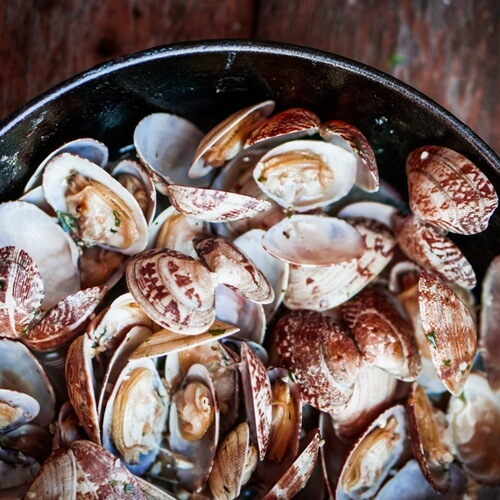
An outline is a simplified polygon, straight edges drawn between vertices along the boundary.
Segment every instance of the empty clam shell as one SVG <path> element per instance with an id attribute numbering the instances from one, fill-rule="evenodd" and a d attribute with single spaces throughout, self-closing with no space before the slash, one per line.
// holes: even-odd
<path id="1" fill-rule="evenodd" d="M 271 208 L 271 204 L 267 201 L 236 193 L 211 189 L 196 188 L 188 186 L 170 185 L 168 188 L 168 195 L 172 204 L 177 210 L 185 215 L 209 222 L 222 222 L 238 220 L 254 216 Z"/>
<path id="2" fill-rule="evenodd" d="M 396 226 L 396 236 L 399 246 L 406 256 L 414 261 L 426 270 L 434 272 L 442 279 L 469 289 L 476 285 L 476 276 L 472 267 L 457 245 L 450 239 L 443 235 L 431 225 L 413 215 L 409 215 Z"/>
<path id="3" fill-rule="evenodd" d="M 352 395 L 353 387 L 361 365 L 361 356 L 354 343 L 344 332 L 333 319 L 320 313 L 311 311 L 298 310 L 289 313 L 278 320 L 275 329 L 275 336 L 279 356 L 284 366 L 292 372 L 300 387 L 303 399 L 319 410 L 328 412 L 348 401 Z"/>
<path id="4" fill-rule="evenodd" d="M 286 141 L 293 140 L 307 136 L 313 135 L 319 131 L 320 120 L 318 116 L 313 112 L 303 108 L 291 108 L 283 111 L 272 116 L 266 120 L 252 132 L 245 142 L 245 147 L 260 145 L 271 146 Z"/>
<path id="5" fill-rule="evenodd" d="M 330 143 L 337 145 L 355 153 L 358 158 L 357 169 L 356 184 L 364 190 L 368 192 L 374 192 L 378 190 L 379 186 L 379 177 L 376 159 L 374 152 L 370 144 L 366 138 L 358 128 L 351 124 L 340 120 L 330 120 L 321 124 L 320 131 L 321 136 Z"/>
<path id="6" fill-rule="evenodd" d="M 490 217 L 498 205 L 498 197 L 492 184 L 481 170 L 468 159 L 456 151 L 440 146 L 430 145 L 415 149 L 408 156 L 406 163 L 410 207 L 413 213 L 435 226 L 443 230 L 463 234 L 473 234 L 481 232 L 487 228 Z"/>
<path id="7" fill-rule="evenodd" d="M 429 344 L 431 357 L 439 377 L 447 389 L 453 394 L 457 395 L 461 393 L 472 366 L 477 347 L 477 338 L 476 327 L 469 311 L 460 298 L 443 282 L 436 275 L 423 271 L 420 277 L 418 285 L 420 314 L 425 335 Z"/>
<path id="8" fill-rule="evenodd" d="M 189 178 L 195 178 L 202 177 L 212 170 L 213 167 L 220 167 L 227 161 L 236 156 L 241 149 L 249 133 L 263 122 L 272 112 L 276 103 L 270 99 L 247 107 L 232 114 L 216 126 L 205 135 L 199 144 L 194 156 L 189 172 Z"/>
<path id="9" fill-rule="evenodd" d="M 127 285 L 134 298 L 144 311 L 157 323 L 163 327 L 178 333 L 194 334 L 206 332 L 215 318 L 215 298 L 214 291 L 217 283 L 215 274 L 210 272 L 203 264 L 182 253 L 167 249 L 153 249 L 142 253 L 132 259 L 127 266 L 126 273 Z"/>
<path id="10" fill-rule="evenodd" d="M 153 113 L 143 118 L 137 125 L 134 131 L 134 143 L 138 157 L 141 161 L 152 173 L 156 182 L 172 184 L 184 184 L 206 186 L 209 181 L 205 178 L 200 180 L 189 180 L 188 171 L 195 152 L 204 134 L 193 123 L 186 119 L 170 113 Z"/>
<path id="11" fill-rule="evenodd" d="M 2 337 L 18 338 L 25 334 L 38 311 L 44 298 L 44 289 L 42 279 L 37 266 L 28 253 L 21 249 L 13 246 L 0 247 L 0 329 Z"/>
<path id="12" fill-rule="evenodd" d="M 196 250 L 200 257 L 211 271 L 217 274 L 218 281 L 248 299 L 260 303 L 270 303 L 274 298 L 274 291 L 264 275 L 252 261 L 232 243 L 227 239 L 219 237 L 206 237 L 196 241 L 194 244 Z"/>
<path id="13" fill-rule="evenodd" d="M 272 255 L 278 259 L 288 263 L 305 266 L 326 266 L 355 259 L 361 256 L 366 249 L 366 245 L 361 234 L 346 221 L 332 217 L 302 214 L 304 215 L 293 215 L 284 219 L 265 232 L 262 241 L 263 247 Z"/>
<path id="14" fill-rule="evenodd" d="M 305 211 L 315 208 L 324 206 L 345 196 L 351 189 L 355 181 L 357 168 L 355 155 L 339 147 L 322 141 L 304 140 L 287 142 L 274 148 L 261 157 L 254 169 L 253 176 L 257 184 L 264 193 L 284 208 L 292 208 L 298 211 Z"/>

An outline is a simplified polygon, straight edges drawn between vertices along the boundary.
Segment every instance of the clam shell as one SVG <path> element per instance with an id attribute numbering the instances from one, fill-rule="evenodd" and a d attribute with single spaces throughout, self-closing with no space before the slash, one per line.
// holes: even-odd
<path id="1" fill-rule="evenodd" d="M 200 364 L 194 364 L 189 369 L 180 387 L 191 382 L 198 382 L 207 387 L 211 395 L 210 402 L 214 411 L 214 418 L 204 435 L 198 440 L 185 440 L 179 432 L 179 421 L 177 413 L 177 406 L 174 395 L 170 408 L 169 425 L 170 430 L 169 441 L 171 450 L 182 455 L 194 465 L 185 469 L 179 468 L 175 471 L 181 485 L 190 492 L 198 492 L 203 488 L 207 481 L 213 466 L 219 437 L 219 426 L 220 416 L 215 387 L 211 376 L 206 368 Z"/>
<path id="2" fill-rule="evenodd" d="M 378 276 L 390 261 L 394 253 L 395 240 L 387 227 L 374 220 L 359 218 L 349 220 L 353 227 L 362 235 L 366 248 L 362 256 L 357 259 L 325 267 L 319 267 L 291 266 L 288 285 L 284 299 L 284 304 L 291 309 L 307 309 L 322 311 L 336 307 L 352 297 Z"/>
<path id="3" fill-rule="evenodd" d="M 277 500 L 285 498 L 293 498 L 299 491 L 303 489 L 309 480 L 312 474 L 317 461 L 319 449 L 322 444 L 319 429 L 314 429 L 304 438 L 305 446 L 303 450 L 271 489 L 263 498 L 265 500 Z"/>
<path id="4" fill-rule="evenodd" d="M 42 279 L 37 266 L 28 253 L 21 249 L 13 246 L 0 247 L 0 327 L 1 337 L 19 338 L 27 332 L 28 328 L 38 312 L 44 297 L 44 289 Z"/>
<path id="5" fill-rule="evenodd" d="M 281 206 L 303 212 L 314 208 L 323 207 L 343 197 L 351 190 L 355 181 L 357 168 L 355 155 L 337 146 L 320 141 L 305 140 L 287 142 L 274 148 L 261 157 L 253 171 L 253 176 L 259 187 L 263 192 Z"/>
<path id="6" fill-rule="evenodd" d="M 26 202 L 18 201 L 13 201 L 0 204 L 0 247 L 11 245 L 24 250 L 29 254 L 37 266 L 41 275 L 45 294 L 42 306 L 43 310 L 53 306 L 68 295 L 80 290 L 80 279 L 78 267 L 78 250 L 72 239 L 55 223 L 54 219 L 37 207 Z M 20 232 L 19 228 L 24 228 Z"/>
<path id="7" fill-rule="evenodd" d="M 161 326 L 176 333 L 197 334 L 207 331 L 215 318 L 214 293 L 216 282 L 216 275 L 207 270 L 204 265 L 188 256 L 170 249 L 152 249 L 134 257 L 129 263 L 126 270 L 127 285 L 134 298 L 148 316 Z"/>
<path id="8" fill-rule="evenodd" d="M 376 192 L 379 187 L 379 179 L 378 168 L 374 152 L 369 142 L 359 129 L 349 123 L 339 120 L 330 120 L 321 124 L 320 132 L 321 137 L 330 143 L 337 145 L 355 153 L 358 158 L 357 169 L 356 184 L 364 190 L 368 192 Z"/>
<path id="9" fill-rule="evenodd" d="M 474 163 L 456 151 L 440 146 L 431 145 L 420 147 L 412 151 L 408 156 L 406 163 L 410 207 L 413 213 L 442 230 L 462 234 L 474 234 L 484 231 L 487 227 L 491 216 L 497 207 L 498 203 L 498 197 L 493 186 L 486 176 Z"/>
<path id="10" fill-rule="evenodd" d="M 418 285 L 420 314 L 424 332 L 430 347 L 430 354 L 438 375 L 449 392 L 456 395 L 461 393 L 470 371 L 476 354 L 477 344 L 477 338 L 476 327 L 468 309 L 462 301 L 447 285 L 434 275 L 424 271 L 420 277 Z"/>
<path id="11" fill-rule="evenodd" d="M 40 411 L 40 406 L 36 399 L 29 395 L 21 392 L 0 388 L 0 436 L 7 433 L 34 419 Z"/>
<path id="12" fill-rule="evenodd" d="M 209 181 L 207 178 L 196 180 L 188 178 L 188 171 L 197 147 L 203 137 L 203 133 L 191 122 L 179 116 L 168 113 L 153 113 L 143 118 L 137 125 L 134 131 L 134 143 L 137 154 L 140 160 L 152 173 L 157 183 L 180 184 L 206 186 Z"/>
<path id="13" fill-rule="evenodd" d="M 107 291 L 105 287 L 100 286 L 85 289 L 69 295 L 46 313 L 43 317 L 29 332 L 23 339 L 23 343 L 33 350 L 40 351 L 54 349 L 63 345 L 72 340 L 83 332 L 96 308 L 100 306 L 105 296 Z"/>
<path id="14" fill-rule="evenodd" d="M 245 342 L 242 342 L 240 352 L 241 359 L 240 366 L 246 413 L 249 422 L 252 438 L 256 443 L 260 460 L 264 459 L 267 450 L 271 430 L 272 414 L 272 397 L 270 381 L 265 366 L 255 353 L 251 350 Z"/>
<path id="15" fill-rule="evenodd" d="M 462 395 L 451 397 L 448 409 L 448 415 L 455 453 L 467 474 L 480 483 L 495 485 L 500 484 L 500 454 L 498 444 L 500 437 L 500 392 L 492 390 L 482 372 L 472 372 L 464 386 Z"/>
<path id="16" fill-rule="evenodd" d="M 106 145 L 95 139 L 91 138 L 79 138 L 64 144 L 52 152 L 42 161 L 28 181 L 24 189 L 24 193 L 25 193 L 41 185 L 41 180 L 43 171 L 48 162 L 55 156 L 65 152 L 71 153 L 87 159 L 103 168 L 105 167 L 108 161 L 109 151 Z"/>
<path id="17" fill-rule="evenodd" d="M 195 178 L 202 177 L 212 170 L 213 167 L 220 167 L 227 161 L 236 156 L 241 149 L 249 133 L 263 122 L 272 112 L 275 106 L 275 102 L 271 100 L 267 100 L 247 107 L 237 111 L 229 116 L 218 124 L 205 135 L 199 144 L 197 149 L 194 154 L 193 160 L 189 172 L 189 178 Z"/>
<path id="18" fill-rule="evenodd" d="M 305 214 L 303 215 L 293 215 L 284 219 L 265 232 L 262 241 L 263 247 L 274 257 L 287 263 L 304 266 L 327 266 L 359 258 L 367 248 L 360 233 L 346 221 L 332 217 Z"/>
<path id="19" fill-rule="evenodd" d="M 232 192 L 176 185 L 170 185 L 168 188 L 168 195 L 172 204 L 177 210 L 185 215 L 190 216 L 208 222 L 222 222 L 238 220 L 254 216 L 271 208 L 271 204 L 267 201 L 244 195 Z"/>
<path id="20" fill-rule="evenodd" d="M 445 413 L 434 407 L 427 396 L 423 387 L 413 383 L 407 402 L 407 410 L 411 445 L 415 456 L 425 476 L 434 489 L 439 493 L 444 494 L 450 489 L 450 477 L 449 468 L 454 459 L 452 452 L 452 444 L 451 435 Z"/>
<path id="21" fill-rule="evenodd" d="M 432 271 L 442 279 L 458 285 L 468 289 L 474 288 L 476 284 L 476 277 L 473 268 L 457 246 L 450 239 L 438 232 L 435 228 L 424 221 L 410 214 L 396 226 L 396 236 L 399 246 L 406 256 L 428 271 Z"/>
<path id="22" fill-rule="evenodd" d="M 500 256 L 496 256 L 489 265 L 483 280 L 481 296 L 480 333 L 479 338 L 480 346 L 484 361 L 488 380 L 491 386 L 495 390 L 500 390 Z"/>
<path id="23" fill-rule="evenodd" d="M 336 498 L 341 499 L 355 498 L 364 499 L 373 498 L 383 482 L 388 476 L 392 468 L 404 452 L 407 435 L 406 413 L 403 405 L 396 405 L 383 412 L 373 421 L 355 443 L 350 451 L 342 468 L 337 485 Z"/>
<path id="24" fill-rule="evenodd" d="M 320 410 L 328 412 L 345 403 L 350 399 L 361 364 L 361 356 L 354 343 L 337 324 L 333 319 L 320 313 L 311 311 L 297 310 L 289 313 L 278 320 L 275 329 L 275 338 L 279 356 L 283 364 L 293 375 L 300 387 L 303 400 Z"/>
<path id="25" fill-rule="evenodd" d="M 81 288 L 89 288 L 97 286 L 104 286 L 110 289 L 116 285 L 123 276 L 128 257 L 122 253 L 117 252 L 97 246 L 80 248 L 81 253 L 79 261 Z"/>
<path id="26" fill-rule="evenodd" d="M 343 319 L 351 330 L 357 345 L 365 361 L 386 370 L 397 378 L 406 382 L 416 380 L 421 370 L 421 363 L 416 340 L 410 323 L 399 313 L 395 299 L 373 287 L 368 287 L 342 306 Z"/>
<path id="27" fill-rule="evenodd" d="M 285 141 L 294 140 L 307 136 L 315 135 L 319 130 L 320 118 L 314 113 L 304 108 L 290 108 L 274 115 L 263 122 L 260 126 L 253 130 L 249 137 L 245 141 L 244 147 L 259 145 L 272 146 Z"/>
<path id="28" fill-rule="evenodd" d="M 147 223 L 144 215 L 138 203 L 132 194 L 107 172 L 91 161 L 82 158 L 69 153 L 62 153 L 51 160 L 45 168 L 43 176 L 43 189 L 47 201 L 57 213 L 67 214 L 68 210 L 66 201 L 67 179 L 76 172 L 85 178 L 93 181 L 115 194 L 120 204 L 119 211 L 126 214 L 135 233 L 130 242 L 121 242 L 116 246 L 112 243 L 106 243 L 106 241 L 115 242 L 113 233 L 120 233 L 115 229 L 120 226 L 120 220 L 116 221 L 116 210 L 113 211 L 114 217 L 109 223 L 106 219 L 107 214 L 92 214 L 93 222 L 100 224 L 96 236 L 103 238 L 101 245 L 108 249 L 118 251 L 127 255 L 133 255 L 143 250 L 147 243 Z M 86 220 L 86 208 L 82 214 L 82 220 Z M 123 226 L 124 216 L 121 216 Z"/>
<path id="29" fill-rule="evenodd" d="M 248 299 L 260 303 L 269 303 L 273 301 L 274 297 L 274 291 L 264 275 L 252 261 L 230 241 L 224 238 L 218 237 L 206 237 L 198 240 L 193 244 L 198 254 L 212 272 L 216 273 L 218 282 L 223 284 Z"/>
<path id="30" fill-rule="evenodd" d="M 373 219 L 384 225 L 392 231 L 394 230 L 394 225 L 395 219 L 398 213 L 398 208 L 390 204 L 374 201 L 360 201 L 358 202 L 354 202 L 344 206 L 336 213 L 336 217 L 344 219 L 357 219 L 362 218 L 369 219 Z"/>

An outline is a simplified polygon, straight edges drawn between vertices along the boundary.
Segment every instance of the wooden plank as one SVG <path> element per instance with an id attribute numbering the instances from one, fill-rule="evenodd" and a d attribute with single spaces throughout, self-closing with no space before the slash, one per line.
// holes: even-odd
<path id="1" fill-rule="evenodd" d="M 498 55 L 500 44 L 500 2 L 493 0 L 310 0 L 269 0 L 260 4 L 257 37 L 264 40 L 274 40 L 304 45 L 325 50 L 363 62 L 393 75 L 421 91 L 442 105 L 467 124 L 499 153 L 500 151 L 500 127 L 496 126 L 500 110 L 499 98 L 500 74 Z"/>
<path id="2" fill-rule="evenodd" d="M 0 119 L 32 98 L 56 84 L 103 61 L 150 47 L 184 40 L 222 38 L 249 38 L 253 26 L 254 0 L 227 0 L 223 1 L 197 0 L 68 0 L 61 2 L 55 0 L 30 0 L 14 1 L 9 0 L 0 2 L 0 19 L 2 30 L 0 47 Z"/>

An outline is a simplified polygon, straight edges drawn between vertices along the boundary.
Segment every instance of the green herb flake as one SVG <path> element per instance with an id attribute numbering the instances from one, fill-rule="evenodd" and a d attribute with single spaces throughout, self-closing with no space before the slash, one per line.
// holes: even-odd
<path id="1" fill-rule="evenodd" d="M 294 383 L 296 382 L 295 376 L 293 372 L 289 371 L 288 370 L 288 375 L 291 381 Z"/>
<path id="2" fill-rule="evenodd" d="M 133 491 L 133 487 L 132 484 L 128 483 L 125 483 L 124 486 L 124 492 L 127 493 L 131 493 Z"/>
<path id="3" fill-rule="evenodd" d="M 209 328 L 208 333 L 213 336 L 218 336 L 224 334 L 226 331 L 226 329 L 210 329 Z"/>
<path id="4" fill-rule="evenodd" d="M 112 233 L 117 233 L 117 230 L 111 228 L 110 231 Z"/>
<path id="5" fill-rule="evenodd" d="M 0 280 L 0 290 L 3 291 L 5 290 L 7 286 L 5 280 Z"/>
<path id="6" fill-rule="evenodd" d="M 77 222 L 75 218 L 69 214 L 58 210 L 56 213 L 58 219 L 62 228 L 65 232 L 70 233 L 75 231 L 77 227 Z"/>
<path id="7" fill-rule="evenodd" d="M 431 331 L 425 335 L 428 341 L 432 346 L 435 349 L 437 349 L 436 334 L 436 332 L 435 331 Z"/>
<path id="8" fill-rule="evenodd" d="M 113 210 L 113 214 L 115 221 L 115 225 L 116 227 L 120 227 L 122 215 L 119 211 L 115 210 Z"/>
<path id="9" fill-rule="evenodd" d="M 399 65 L 406 63 L 406 58 L 404 55 L 395 53 L 389 56 L 387 60 L 387 66 L 391 68 L 394 68 Z"/>
<path id="10" fill-rule="evenodd" d="M 112 487 L 114 487 L 116 485 L 116 481 L 112 479 L 108 481 L 108 484 Z"/>
<path id="11" fill-rule="evenodd" d="M 443 362 L 443 364 L 445 367 L 450 368 L 451 366 L 451 360 L 449 359 L 445 359 Z"/>
<path id="12" fill-rule="evenodd" d="M 294 213 L 292 209 L 288 209 L 286 213 L 286 217 L 289 218 L 291 218 L 292 217 Z"/>
<path id="13" fill-rule="evenodd" d="M 259 176 L 257 180 L 259 181 L 257 182 L 263 183 L 267 181 L 267 178 L 265 176 L 261 175 L 262 176 Z"/>

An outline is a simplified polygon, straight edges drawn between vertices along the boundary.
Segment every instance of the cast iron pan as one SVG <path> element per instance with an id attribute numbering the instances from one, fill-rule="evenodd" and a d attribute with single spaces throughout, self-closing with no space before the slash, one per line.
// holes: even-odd
<path id="1" fill-rule="evenodd" d="M 112 157 L 119 155 L 119 150 L 132 142 L 133 129 L 141 118 L 154 111 L 166 111 L 180 115 L 192 121 L 205 131 L 230 113 L 249 104 L 271 98 L 277 102 L 277 110 L 295 106 L 306 107 L 318 113 L 322 119 L 338 118 L 351 122 L 363 131 L 375 149 L 381 176 L 402 193 L 406 193 L 405 159 L 410 149 L 427 144 L 439 144 L 455 149 L 474 161 L 492 181 L 500 194 L 500 158 L 469 128 L 437 104 L 415 90 L 390 76 L 354 61 L 324 52 L 291 45 L 238 40 L 224 40 L 183 43 L 154 48 L 97 66 L 57 86 L 30 102 L 0 123 L 0 201 L 17 198 L 30 173 L 48 153 L 65 142 L 79 137 L 88 136 L 101 140 L 110 148 Z M 476 236 L 453 237 L 474 267 L 479 279 L 500 247 L 500 216 L 497 210 L 487 231 Z"/>

